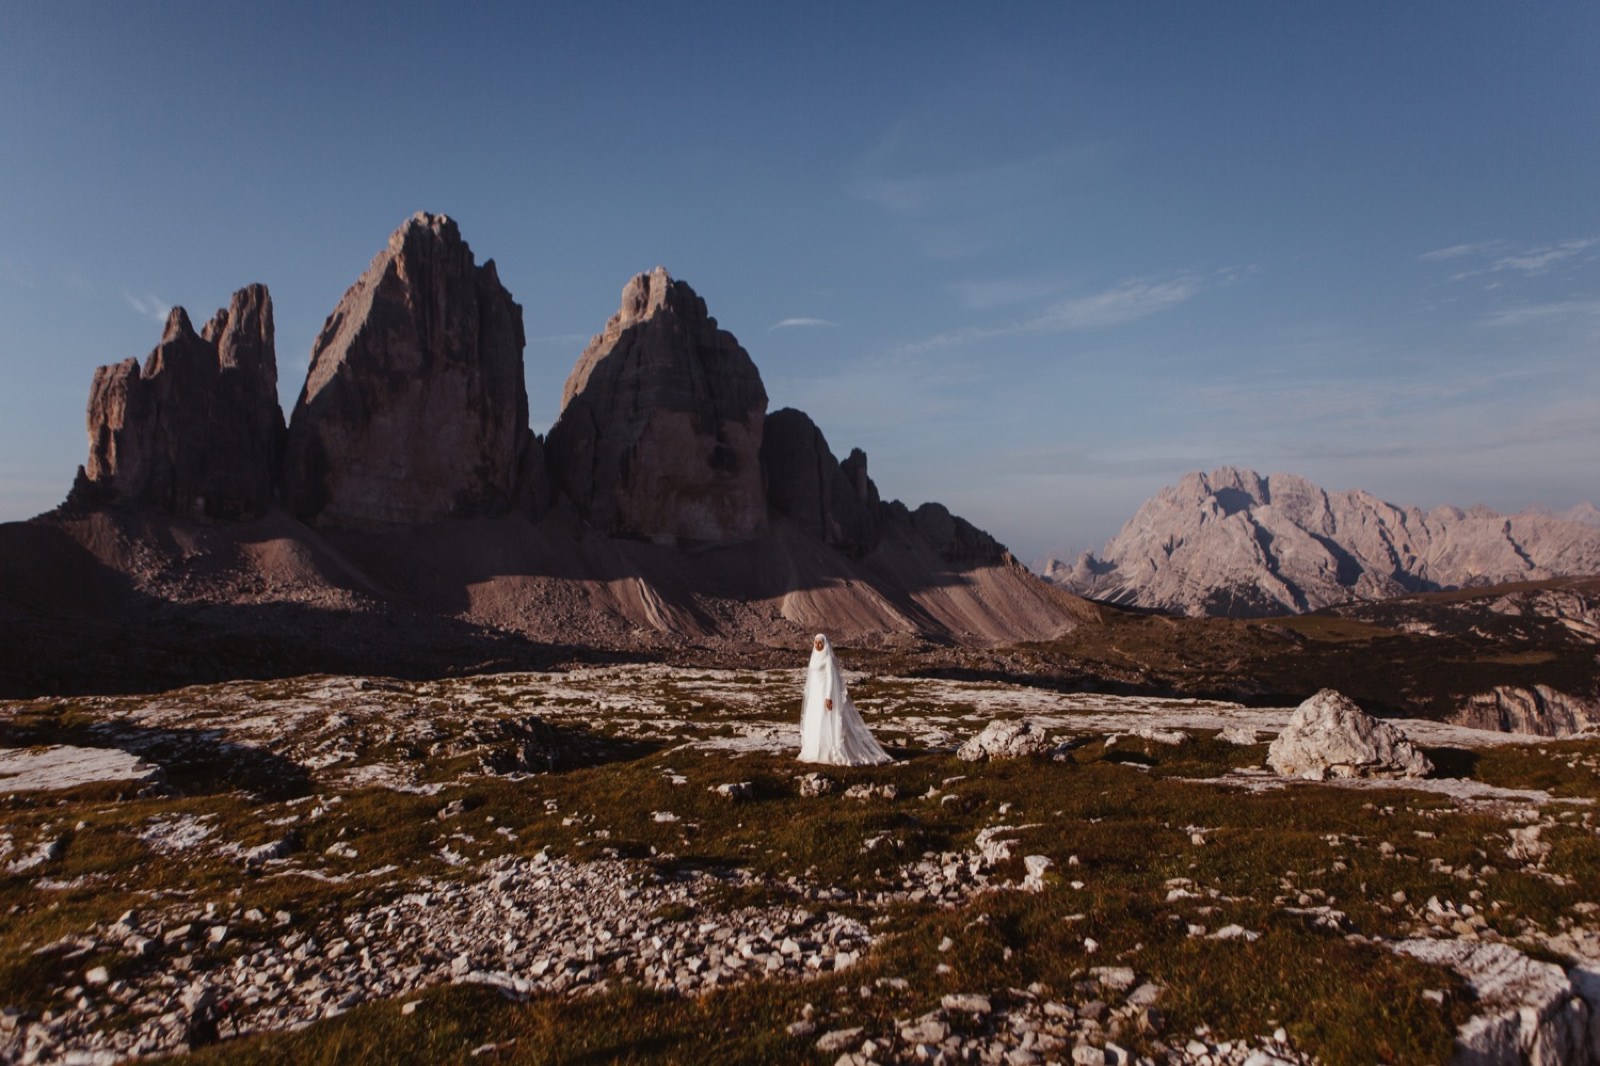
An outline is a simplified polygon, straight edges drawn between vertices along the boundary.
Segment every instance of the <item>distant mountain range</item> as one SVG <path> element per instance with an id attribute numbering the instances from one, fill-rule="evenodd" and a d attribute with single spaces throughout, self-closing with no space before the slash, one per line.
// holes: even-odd
<path id="1" fill-rule="evenodd" d="M 1262 616 L 1297 613 L 1354 600 L 1375 600 L 1408 593 L 1600 573 L 1600 510 L 1587 503 L 1558 514 L 1535 511 L 1504 515 L 1483 507 L 1421 509 L 1390 504 L 1360 490 L 1329 492 L 1292 473 L 1263 476 L 1246 469 L 1224 467 L 1207 474 L 1194 471 L 1146 502 L 1098 555 L 1086 552 L 1070 565 L 1050 559 L 1044 576 L 1072 592 L 1101 601 L 1187 615 Z"/>

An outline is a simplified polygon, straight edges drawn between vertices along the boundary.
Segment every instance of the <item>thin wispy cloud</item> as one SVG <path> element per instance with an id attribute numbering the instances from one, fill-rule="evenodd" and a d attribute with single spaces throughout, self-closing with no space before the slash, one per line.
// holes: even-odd
<path id="1" fill-rule="evenodd" d="M 1211 284 L 1207 278 L 1196 272 L 1162 277 L 1129 279 L 1102 291 L 1059 301 L 1030 317 L 994 326 L 976 326 L 947 332 L 902 346 L 901 351 L 910 352 L 926 351 L 1006 337 L 1050 335 L 1107 328 L 1136 321 L 1171 310 L 1191 300 Z"/>
<path id="2" fill-rule="evenodd" d="M 1054 332 L 1101 328 L 1133 321 L 1166 311 L 1190 300 L 1205 286 L 1198 275 L 1185 275 L 1162 281 L 1134 279 L 1103 292 L 1062 302 L 1028 324 L 1029 332 Z"/>
<path id="3" fill-rule="evenodd" d="M 1417 257 L 1421 262 L 1440 262 L 1488 252 L 1503 246 L 1505 242 L 1500 240 L 1458 244 L 1425 252 Z"/>
<path id="4" fill-rule="evenodd" d="M 1600 321 L 1600 300 L 1571 300 L 1527 305 L 1500 310 L 1483 315 L 1480 320 L 1487 325 L 1497 327 L 1516 327 L 1534 324 L 1561 322 L 1589 319 Z"/>
<path id="5" fill-rule="evenodd" d="M 834 327 L 839 324 L 831 320 L 815 317 L 802 316 L 785 318 L 767 327 L 768 331 L 797 328 Z"/>
<path id="6" fill-rule="evenodd" d="M 1533 249 L 1498 259 L 1490 268 L 1496 270 L 1511 269 L 1529 273 L 1542 273 L 1561 261 L 1570 259 L 1600 245 L 1600 236 L 1567 241 L 1551 246 Z"/>
<path id="7" fill-rule="evenodd" d="M 1600 236 L 1589 236 L 1561 241 L 1553 244 L 1528 247 L 1517 251 L 1497 255 L 1482 265 L 1452 274 L 1450 280 L 1459 281 L 1497 274 L 1510 274 L 1531 277 L 1547 274 L 1562 266 L 1574 266 L 1600 259 Z M 1505 241 L 1489 241 L 1472 244 L 1461 244 L 1424 253 L 1418 259 L 1427 262 L 1443 262 L 1476 257 L 1481 259 L 1504 249 Z"/>
<path id="8" fill-rule="evenodd" d="M 158 322 L 165 322 L 172 308 L 171 304 L 155 296 L 137 297 L 126 291 L 121 294 L 129 306 L 142 317 Z"/>

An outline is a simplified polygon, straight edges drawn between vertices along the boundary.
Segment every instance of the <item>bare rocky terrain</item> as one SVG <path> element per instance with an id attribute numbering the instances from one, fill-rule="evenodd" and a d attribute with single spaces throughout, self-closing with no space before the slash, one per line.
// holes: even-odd
<path id="1" fill-rule="evenodd" d="M 1375 600 L 1406 593 L 1600 574 L 1600 534 L 1586 517 L 1594 508 L 1575 508 L 1565 517 L 1533 511 L 1507 516 L 1482 507 L 1420 509 L 1389 504 L 1359 490 L 1329 492 L 1293 474 L 1262 475 L 1225 466 L 1208 474 L 1193 472 L 1145 503 L 1098 555 L 1086 553 L 1070 565 L 1051 560 L 1045 575 L 1076 593 L 1102 601 L 1189 615 L 1259 616 L 1291 614 L 1359 600 Z"/>
<path id="2" fill-rule="evenodd" d="M 1390 720 L 1444 768 L 1426 779 L 1304 781 L 1265 769 L 1267 742 L 1288 726 L 1293 708 L 1053 692 L 1024 685 L 850 674 L 856 702 L 897 763 L 857 770 L 796 764 L 798 669 L 740 671 L 624 665 L 434 681 L 322 676 L 197 687 L 156 695 L 11 702 L 0 708 L 0 790 L 7 808 L 0 873 L 0 1055 L 13 1062 L 101 1061 L 194 1049 L 239 1061 L 315 1058 L 360 1033 L 373 1055 L 392 1060 L 480 1057 L 557 1061 L 603 1052 L 700 1061 L 1229 1062 L 1392 1061 L 1438 1061 L 1453 1041 L 1548 1062 L 1581 1062 L 1595 1049 L 1600 922 L 1587 888 L 1600 864 L 1600 741 L 1514 736 L 1419 720 Z M 973 762 L 953 757 L 957 746 L 1006 722 L 1042 741 Z M 645 1030 L 547 1033 L 556 1018 L 600 1020 L 649 1007 Z M 1381 1008 L 1319 969 L 1384 972 Z M 1234 986 L 1269 958 L 1274 975 L 1248 993 Z M 79 771 L 41 780 L 40 759 Z"/>

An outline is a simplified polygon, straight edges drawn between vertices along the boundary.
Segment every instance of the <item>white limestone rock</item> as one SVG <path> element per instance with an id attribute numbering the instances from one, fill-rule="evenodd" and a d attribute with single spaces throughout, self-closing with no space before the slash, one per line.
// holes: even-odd
<path id="1" fill-rule="evenodd" d="M 966 741 L 957 751 L 957 757 L 965 761 L 986 761 L 992 759 L 1010 759 L 1051 752 L 1055 747 L 1041 726 L 1025 718 L 1013 720 L 995 720 L 988 723 L 983 730 Z"/>
<path id="2" fill-rule="evenodd" d="M 1297 707 L 1287 726 L 1268 748 L 1267 764 L 1279 775 L 1317 780 L 1333 777 L 1425 777 L 1434 771 L 1431 762 L 1396 727 L 1373 718 L 1336 690 L 1323 689 Z"/>
<path id="3" fill-rule="evenodd" d="M 1448 967 L 1464 977 L 1477 997 L 1477 1014 L 1457 1030 L 1455 1062 L 1468 1063 L 1527 1063 L 1548 1066 L 1590 1063 L 1590 1007 L 1564 971 L 1558 965 L 1536 961 L 1506 944 L 1450 940 L 1412 939 L 1394 944 L 1395 951 L 1431 964 Z"/>
<path id="4" fill-rule="evenodd" d="M 1259 742 L 1258 734 L 1254 727 L 1242 724 L 1226 726 L 1219 734 L 1219 739 L 1238 746 L 1250 746 Z"/>
<path id="5" fill-rule="evenodd" d="M 73 788 L 104 782 L 126 782 L 133 785 L 157 782 L 163 778 L 161 769 L 128 752 L 114 748 L 89 748 L 64 745 L 0 750 L 0 794 Z"/>

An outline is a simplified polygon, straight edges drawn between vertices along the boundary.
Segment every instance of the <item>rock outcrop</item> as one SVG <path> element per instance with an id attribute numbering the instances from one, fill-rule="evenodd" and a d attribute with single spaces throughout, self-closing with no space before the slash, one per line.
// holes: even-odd
<path id="1" fill-rule="evenodd" d="M 530 431 L 522 355 L 525 340 L 521 309 L 500 281 L 492 259 L 479 266 L 453 219 L 420 212 L 401 226 L 330 315 L 314 345 L 309 373 L 289 425 L 284 468 L 285 495 L 290 508 L 300 519 L 323 527 L 369 527 L 506 513 L 527 499 L 540 466 L 538 443 Z"/>
<path id="2" fill-rule="evenodd" d="M 87 413 L 90 453 L 73 494 L 78 503 L 99 497 L 156 507 L 184 517 L 232 519 L 255 517 L 273 502 L 275 463 L 285 427 L 278 403 L 272 303 L 265 285 L 245 287 L 196 334 L 183 307 L 171 309 L 161 342 L 141 367 L 133 358 L 95 370 Z"/>
<path id="3" fill-rule="evenodd" d="M 867 456 L 859 449 L 854 449 L 842 464 L 836 459 L 820 429 L 805 413 L 786 407 L 767 416 L 760 454 L 771 510 L 788 518 L 808 533 L 854 558 L 865 556 L 879 542 L 881 505 L 878 490 L 867 474 Z"/>
<path id="4" fill-rule="evenodd" d="M 1394 943 L 1395 952 L 1456 971 L 1473 991 L 1475 1015 L 1458 1029 L 1453 1063 L 1531 1063 L 1570 1066 L 1596 1061 L 1597 1043 L 1591 1029 L 1591 1004 L 1586 1002 L 1579 967 L 1568 972 L 1549 962 L 1532 959 L 1508 944 L 1431 939 L 1409 939 Z"/>
<path id="5" fill-rule="evenodd" d="M 1543 684 L 1528 686 L 1501 685 L 1465 698 L 1458 710 L 1450 719 L 1453 723 L 1479 729 L 1557 737 L 1570 736 L 1600 724 L 1600 699 L 1570 695 Z"/>
<path id="6" fill-rule="evenodd" d="M 1600 531 L 1588 524 L 1534 512 L 1507 516 L 1484 508 L 1439 507 L 1431 511 L 1395 506 L 1360 491 L 1327 492 L 1301 477 L 1286 474 L 1262 475 L 1226 466 L 1209 474 L 1191 473 L 1147 502 L 1097 556 L 1085 552 L 1071 567 L 1051 561 L 1045 575 L 1075 593 L 1106 601 L 1192 615 L 1250 616 L 1295 613 L 1349 601 L 1379 599 L 1406 593 L 1600 572 Z"/>
<path id="7" fill-rule="evenodd" d="M 1323 689 L 1299 705 L 1285 728 L 1269 747 L 1266 763 L 1280 775 L 1321 781 L 1330 777 L 1424 777 L 1433 772 L 1432 763 L 1399 730 L 1366 714 L 1356 704 L 1333 689 Z"/>
<path id="8" fill-rule="evenodd" d="M 568 496 L 591 526 L 603 533 L 673 542 L 724 543 L 748 539 L 766 526 L 768 513 L 760 460 L 767 396 L 756 366 L 731 333 L 720 329 L 692 288 L 658 268 L 630 279 L 622 294 L 621 308 L 586 348 L 565 384 L 561 414 L 547 439 L 549 463 L 556 486 Z"/>

